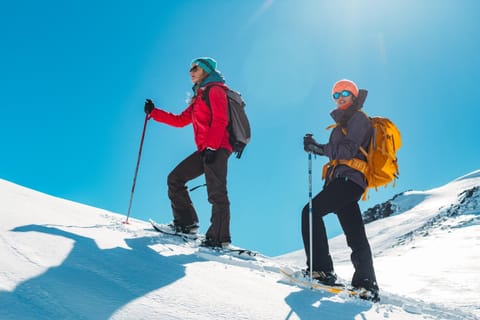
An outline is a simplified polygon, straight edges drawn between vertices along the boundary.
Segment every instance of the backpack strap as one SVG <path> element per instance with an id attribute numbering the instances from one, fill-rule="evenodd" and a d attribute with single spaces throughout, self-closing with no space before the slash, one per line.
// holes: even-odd
<path id="1" fill-rule="evenodd" d="M 356 158 L 346 160 L 344 159 L 336 160 L 332 160 L 327 163 L 323 166 L 322 173 L 322 180 L 326 179 L 328 170 L 330 170 L 329 181 L 333 177 L 333 173 L 336 166 L 341 165 L 345 165 L 350 167 L 362 173 L 366 179 L 368 177 L 369 169 L 368 163 L 366 161 Z M 343 135 L 347 135 L 347 131 L 345 127 L 340 123 L 336 123 L 328 126 L 325 130 L 329 130 L 340 126 L 342 131 Z M 359 149 L 366 158 L 368 158 L 368 154 L 366 150 L 361 146 L 359 146 Z M 366 200 L 367 190 L 368 192 L 368 185 L 362 196 L 362 200 Z M 355 110 L 364 113 L 368 117 L 364 111 L 360 110 Z"/>
<path id="2" fill-rule="evenodd" d="M 326 130 L 334 129 L 335 128 L 339 126 L 341 126 L 341 130 L 344 136 L 348 135 L 347 134 L 347 131 L 345 127 L 339 122 L 328 126 L 327 126 Z M 367 151 L 362 147 L 364 146 L 359 146 L 359 149 L 366 158 L 368 155 Z M 368 115 L 362 110 L 357 110 L 355 111 L 362 112 L 368 119 Z"/>
<path id="3" fill-rule="evenodd" d="M 328 130 L 333 129 L 339 126 L 341 126 L 341 130 L 344 135 L 348 134 L 347 133 L 346 128 L 339 123 L 335 123 L 335 124 L 330 125 L 325 129 Z"/>
<path id="4" fill-rule="evenodd" d="M 369 170 L 368 163 L 365 161 L 361 160 L 357 158 L 351 158 L 353 159 L 344 160 L 346 159 L 334 160 L 330 161 L 323 166 L 322 175 L 322 179 L 325 179 L 328 171 L 330 168 L 334 168 L 338 165 L 345 165 L 350 167 L 356 170 L 361 172 L 366 178 L 367 175 Z M 330 174 L 329 178 L 331 178 L 333 174 L 333 169 Z"/>
<path id="5" fill-rule="evenodd" d="M 225 90 L 226 92 L 227 88 L 223 85 L 215 84 L 211 84 L 206 86 L 202 94 L 202 100 L 205 101 L 205 102 L 210 109 L 211 109 L 210 99 L 209 96 L 209 92 L 212 87 L 219 87 Z"/>
<path id="6" fill-rule="evenodd" d="M 328 170 L 332 168 L 330 173 L 329 180 L 333 177 L 334 168 L 338 165 L 345 165 L 358 171 L 362 173 L 366 178 L 369 171 L 369 167 L 367 162 L 357 158 L 353 158 L 348 160 L 340 159 L 342 160 L 333 160 L 327 163 L 323 166 L 322 173 L 322 181 L 326 178 Z M 367 198 L 367 195 L 369 187 L 368 184 L 361 198 L 364 202 Z"/>
<path id="7" fill-rule="evenodd" d="M 210 85 L 205 88 L 202 94 L 202 100 L 205 101 L 205 102 L 210 109 L 211 109 L 211 105 L 210 103 L 209 92 L 210 90 L 213 85 Z"/>
<path id="8" fill-rule="evenodd" d="M 215 86 L 219 87 L 225 90 L 226 93 L 226 87 L 218 84 L 211 84 L 206 86 L 202 94 L 202 99 L 206 104 L 212 113 L 212 111 L 209 95 L 210 89 Z M 227 108 L 228 117 L 230 120 L 230 110 L 231 109 Z M 227 130 L 229 129 L 230 125 L 230 121 L 229 121 L 227 126 Z M 213 113 L 210 122 L 210 126 L 213 119 Z M 227 96 L 227 107 L 228 105 L 228 94 Z"/>

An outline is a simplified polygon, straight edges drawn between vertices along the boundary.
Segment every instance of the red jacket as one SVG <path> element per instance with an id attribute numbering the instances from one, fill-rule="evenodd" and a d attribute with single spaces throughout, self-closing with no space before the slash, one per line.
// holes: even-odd
<path id="1" fill-rule="evenodd" d="M 227 129 L 228 121 L 228 103 L 225 89 L 227 88 L 222 82 L 207 84 L 214 87 L 209 89 L 209 98 L 211 109 L 202 98 L 206 87 L 198 89 L 197 95 L 190 104 L 179 116 L 156 108 L 149 115 L 155 120 L 176 127 L 183 127 L 192 123 L 194 131 L 194 138 L 198 151 L 202 151 L 208 147 L 214 149 L 224 148 L 232 152 L 232 147 L 229 141 L 229 134 Z"/>

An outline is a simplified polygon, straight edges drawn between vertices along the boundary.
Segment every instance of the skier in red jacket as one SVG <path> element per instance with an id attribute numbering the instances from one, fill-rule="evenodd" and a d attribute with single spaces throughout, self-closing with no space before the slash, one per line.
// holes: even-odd
<path id="1" fill-rule="evenodd" d="M 186 182 L 205 174 L 208 197 L 208 201 L 212 204 L 211 224 L 202 245 L 210 247 L 225 247 L 231 243 L 230 228 L 230 204 L 227 192 L 226 182 L 228 158 L 232 152 L 232 147 L 229 141 L 229 134 L 227 130 L 228 120 L 228 102 L 226 92 L 225 80 L 217 68 L 217 62 L 211 57 L 202 57 L 193 60 L 190 70 L 194 94 L 188 106 L 181 114 L 177 115 L 165 111 L 155 107 L 151 100 L 147 99 L 143 110 L 155 120 L 176 127 L 184 127 L 192 123 L 197 150 L 190 155 L 177 165 L 169 175 L 167 180 L 169 197 L 173 213 L 173 221 L 170 226 L 174 232 L 195 234 L 198 230 L 198 217 L 188 193 Z M 204 94 L 207 87 L 210 106 L 204 101 Z"/>

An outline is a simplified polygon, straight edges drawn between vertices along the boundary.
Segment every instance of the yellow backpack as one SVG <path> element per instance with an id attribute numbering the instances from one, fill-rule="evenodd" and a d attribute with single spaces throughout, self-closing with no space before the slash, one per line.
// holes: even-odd
<path id="1" fill-rule="evenodd" d="M 349 166 L 361 172 L 365 175 L 368 184 L 364 194 L 361 200 L 366 200 L 366 195 L 369 188 L 377 188 L 381 186 L 386 186 L 390 183 L 394 184 L 399 175 L 398 163 L 396 153 L 402 144 L 400 132 L 393 122 L 387 118 L 377 117 L 369 117 L 373 128 L 373 132 L 369 147 L 368 152 L 361 146 L 360 151 L 364 154 L 367 160 L 365 161 L 355 158 L 347 160 L 335 160 L 331 161 L 324 166 L 322 178 L 325 179 L 327 171 L 330 167 L 334 167 L 340 164 Z M 329 129 L 338 125 L 338 123 L 327 128 Z M 346 135 L 346 130 L 342 128 L 342 132 Z"/>

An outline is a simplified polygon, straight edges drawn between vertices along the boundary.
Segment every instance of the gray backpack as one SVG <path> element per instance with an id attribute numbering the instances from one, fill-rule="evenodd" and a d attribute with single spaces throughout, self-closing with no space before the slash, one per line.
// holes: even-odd
<path id="1" fill-rule="evenodd" d="M 230 138 L 230 144 L 232 145 L 233 151 L 236 155 L 239 160 L 245 147 L 250 142 L 251 134 L 249 121 L 245 111 L 245 107 L 246 105 L 240 93 L 237 92 L 228 88 L 223 87 L 226 91 L 228 100 L 229 120 L 227 128 Z M 206 88 L 203 94 L 203 99 L 211 109 L 209 98 L 209 89 L 215 85 L 211 85 Z"/>

